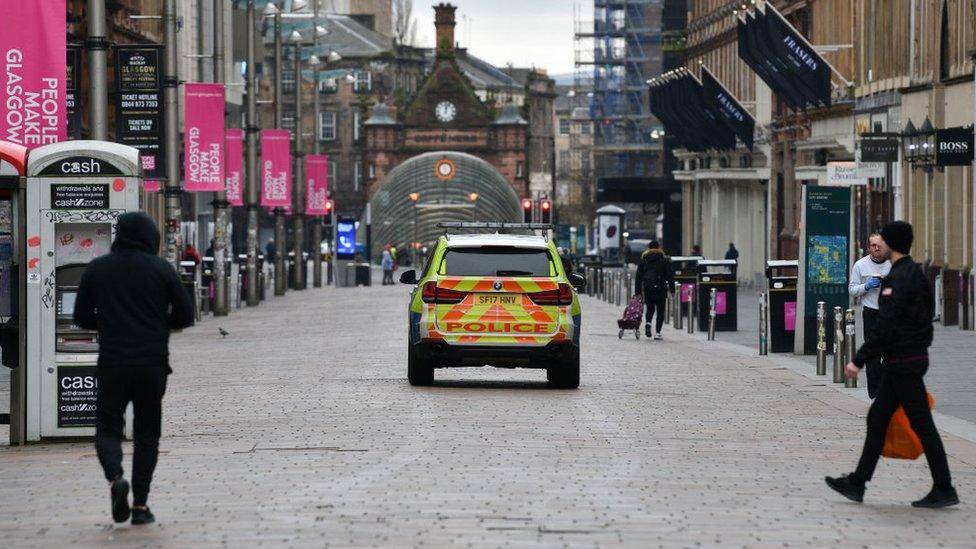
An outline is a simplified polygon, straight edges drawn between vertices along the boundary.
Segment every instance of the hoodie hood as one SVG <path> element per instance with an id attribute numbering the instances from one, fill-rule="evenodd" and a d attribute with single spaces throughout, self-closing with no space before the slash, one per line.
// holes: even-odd
<path id="1" fill-rule="evenodd" d="M 652 248 L 644 251 L 641 256 L 642 260 L 647 261 L 663 261 L 665 258 L 663 251 L 659 248 Z"/>
<path id="2" fill-rule="evenodd" d="M 112 246 L 112 252 L 124 249 L 136 250 L 152 254 L 158 254 L 160 242 L 158 227 L 150 217 L 143 212 L 128 212 L 119 217 L 116 226 L 116 236 Z"/>

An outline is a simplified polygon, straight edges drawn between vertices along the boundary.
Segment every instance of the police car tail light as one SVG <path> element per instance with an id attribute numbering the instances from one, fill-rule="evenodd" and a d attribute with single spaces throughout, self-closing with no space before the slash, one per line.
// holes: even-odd
<path id="1" fill-rule="evenodd" d="M 424 303 L 447 304 L 457 304 L 464 300 L 467 294 L 464 292 L 438 287 L 436 282 L 432 281 L 427 283 L 423 286 L 422 295 L 422 299 Z"/>
<path id="2" fill-rule="evenodd" d="M 572 301 L 572 293 L 570 285 L 565 283 L 560 283 L 558 289 L 527 294 L 537 305 L 569 305 Z"/>

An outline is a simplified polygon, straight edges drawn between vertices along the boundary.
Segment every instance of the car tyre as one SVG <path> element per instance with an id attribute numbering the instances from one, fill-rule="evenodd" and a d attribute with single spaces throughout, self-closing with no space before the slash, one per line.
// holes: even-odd
<path id="1" fill-rule="evenodd" d="M 434 380 L 434 368 L 422 360 L 418 357 L 413 345 L 408 345 L 408 380 L 411 386 L 424 386 L 431 385 Z"/>
<path id="2" fill-rule="evenodd" d="M 547 379 L 554 387 L 566 389 L 575 389 L 579 387 L 580 381 L 580 361 L 578 350 L 572 353 L 572 356 L 561 365 L 557 367 L 547 369 Z"/>

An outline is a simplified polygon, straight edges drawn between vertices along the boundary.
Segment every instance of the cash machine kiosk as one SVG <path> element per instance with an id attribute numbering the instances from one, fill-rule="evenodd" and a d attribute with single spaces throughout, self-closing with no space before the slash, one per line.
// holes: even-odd
<path id="1" fill-rule="evenodd" d="M 79 282 L 86 265 L 95 257 L 109 252 L 118 218 L 125 212 L 138 210 L 141 181 L 141 167 L 138 149 L 103 141 L 69 141 L 40 147 L 29 152 L 26 172 L 25 245 L 26 268 L 19 274 L 25 297 L 26 321 L 20 325 L 26 333 L 26 351 L 15 372 L 25 378 L 22 383 L 12 385 L 22 389 L 24 398 L 16 419 L 23 424 L 23 440 L 11 441 L 21 443 L 50 438 L 88 437 L 94 435 L 95 410 L 97 391 L 95 372 L 98 346 L 97 333 L 74 326 L 72 316 Z"/>

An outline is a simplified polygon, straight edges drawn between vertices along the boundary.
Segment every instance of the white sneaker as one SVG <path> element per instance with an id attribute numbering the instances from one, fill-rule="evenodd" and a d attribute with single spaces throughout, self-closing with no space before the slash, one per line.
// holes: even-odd
<path id="1" fill-rule="evenodd" d="M 655 334 L 653 339 L 656 340 L 663 340 L 663 337 L 661 333 L 659 332 Z"/>

